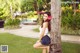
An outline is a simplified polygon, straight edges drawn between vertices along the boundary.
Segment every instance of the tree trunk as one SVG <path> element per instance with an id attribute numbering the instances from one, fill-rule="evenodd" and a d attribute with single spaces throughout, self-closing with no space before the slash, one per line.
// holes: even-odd
<path id="1" fill-rule="evenodd" d="M 61 36 L 60 32 L 61 22 L 61 1 L 59 0 L 51 0 L 51 13 L 52 17 L 51 24 L 51 33 L 50 31 L 51 42 L 50 49 L 50 53 L 62 53 L 61 44 Z"/>
<path id="2" fill-rule="evenodd" d="M 77 14 L 76 13 L 76 3 L 73 3 L 73 7 L 74 13 L 73 15 Z M 76 2 L 76 0 L 72 1 L 75 2 Z"/>
<path id="3" fill-rule="evenodd" d="M 37 10 L 37 6 L 38 8 L 37 4 L 37 0 L 34 0 L 34 8 L 36 12 Z"/>
<path id="4" fill-rule="evenodd" d="M 10 8 L 11 18 L 13 18 L 13 12 L 12 5 L 10 3 Z"/>
<path id="5" fill-rule="evenodd" d="M 37 20 L 39 25 L 40 23 L 41 25 L 41 19 L 40 16 L 41 18 L 40 14 L 39 7 L 39 2 L 38 4 L 39 0 L 37 0 L 37 8 L 38 16 L 38 20 Z"/>

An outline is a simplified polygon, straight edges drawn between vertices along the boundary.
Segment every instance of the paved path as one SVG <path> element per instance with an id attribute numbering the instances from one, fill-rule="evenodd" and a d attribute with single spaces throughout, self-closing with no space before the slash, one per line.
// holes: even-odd
<path id="1" fill-rule="evenodd" d="M 21 25 L 22 28 L 18 29 L 10 30 L 6 30 L 2 28 L 0 28 L 0 33 L 4 33 L 5 32 L 13 34 L 24 37 L 28 37 L 35 38 L 39 38 L 39 33 L 38 32 L 34 32 L 32 29 L 40 27 L 37 25 Z M 61 35 L 61 37 L 62 41 L 67 42 L 79 43 L 80 45 L 80 36 L 76 36 L 68 35 Z"/>

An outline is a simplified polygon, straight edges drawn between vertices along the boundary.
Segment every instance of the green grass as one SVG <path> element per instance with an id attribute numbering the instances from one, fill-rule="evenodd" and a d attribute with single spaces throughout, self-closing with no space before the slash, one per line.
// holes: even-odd
<path id="1" fill-rule="evenodd" d="M 39 29 L 38 28 L 34 28 L 33 31 L 38 32 L 39 32 Z"/>
<path id="2" fill-rule="evenodd" d="M 7 53 L 40 53 L 41 51 L 42 50 L 37 50 L 33 48 L 33 44 L 35 43 L 36 39 L 31 38 L 27 38 L 18 36 L 11 34 L 6 33 L 2 33 L 1 35 L 0 33 L 0 45 L 8 45 L 9 47 L 9 52 Z"/>
<path id="3" fill-rule="evenodd" d="M 62 45 L 62 49 L 63 53 L 80 53 L 80 44 L 67 43 L 63 42 Z"/>
<path id="4" fill-rule="evenodd" d="M 31 38 L 22 37 L 11 34 L 5 33 L 0 33 L 0 45 L 8 45 L 9 49 L 9 52 L 7 53 L 41 53 L 41 49 L 34 49 L 33 46 L 34 42 L 35 43 L 37 39 Z M 63 41 L 62 45 L 62 49 L 63 53 L 80 53 L 80 45 L 78 44 L 68 43 L 64 43 Z"/>

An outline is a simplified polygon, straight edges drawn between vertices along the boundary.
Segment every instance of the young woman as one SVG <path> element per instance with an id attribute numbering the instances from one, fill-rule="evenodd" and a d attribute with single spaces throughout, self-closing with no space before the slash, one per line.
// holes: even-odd
<path id="1" fill-rule="evenodd" d="M 40 31 L 40 35 L 39 33 L 40 37 L 39 40 L 32 46 L 35 48 L 42 48 L 43 49 L 42 53 L 47 53 L 45 52 L 49 53 L 49 45 L 45 45 L 41 43 L 42 36 L 43 38 L 46 34 L 47 36 L 50 30 L 50 24 L 51 16 L 50 12 L 46 12 L 44 13 L 43 14 L 43 20 L 41 25 L 39 29 Z"/>

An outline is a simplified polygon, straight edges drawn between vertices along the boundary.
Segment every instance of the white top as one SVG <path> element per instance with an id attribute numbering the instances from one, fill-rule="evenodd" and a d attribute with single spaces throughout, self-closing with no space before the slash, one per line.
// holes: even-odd
<path id="1" fill-rule="evenodd" d="M 44 33 L 44 35 L 48 35 L 48 31 L 49 33 L 48 29 L 47 27 Z M 43 29 L 44 28 L 39 27 L 41 28 L 39 28 L 40 32 L 39 34 L 41 34 Z"/>

